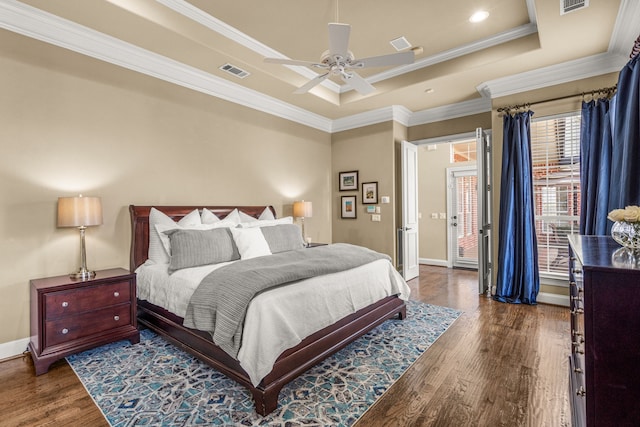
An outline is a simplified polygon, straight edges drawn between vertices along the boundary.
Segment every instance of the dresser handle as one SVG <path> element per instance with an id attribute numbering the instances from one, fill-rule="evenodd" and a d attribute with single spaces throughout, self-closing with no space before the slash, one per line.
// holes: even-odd
<path id="1" fill-rule="evenodd" d="M 114 297 L 119 297 L 120 296 L 119 291 L 118 293 L 117 291 L 113 293 Z"/>
<path id="2" fill-rule="evenodd" d="M 571 299 L 573 301 L 582 301 L 582 300 L 581 296 L 572 296 Z"/>
<path id="3" fill-rule="evenodd" d="M 573 341 L 572 344 L 577 347 L 578 346 L 584 343 L 584 338 L 582 338 L 576 341 Z"/>
<path id="4" fill-rule="evenodd" d="M 586 392 L 582 386 L 580 386 L 580 387 L 577 391 L 576 389 L 576 393 L 578 396 L 582 396 L 582 397 L 586 395 Z"/>
<path id="5" fill-rule="evenodd" d="M 115 318 L 114 319 L 115 321 L 119 321 L 120 319 L 121 318 L 117 315 L 113 317 Z"/>
<path id="6" fill-rule="evenodd" d="M 580 308 L 576 308 L 578 309 L 571 310 L 571 314 L 580 314 L 584 313 L 584 309 Z"/>
<path id="7" fill-rule="evenodd" d="M 579 354 L 584 354 L 584 350 L 580 349 L 576 349 L 576 353 Z"/>
<path id="8" fill-rule="evenodd" d="M 578 330 L 572 330 L 572 334 L 575 336 L 581 336 L 584 334 L 581 332 L 576 331 Z M 582 338 L 582 342 L 584 342 L 584 338 Z"/>
<path id="9" fill-rule="evenodd" d="M 574 368 L 574 372 L 577 373 L 583 373 L 583 370 L 580 368 Z"/>
<path id="10" fill-rule="evenodd" d="M 69 303 L 65 301 L 61 303 L 61 306 L 66 308 L 67 306 L 68 308 Z"/>
<path id="11" fill-rule="evenodd" d="M 61 334 L 66 334 L 70 331 L 66 328 L 63 328 L 61 332 L 63 333 Z"/>
<path id="12" fill-rule="evenodd" d="M 582 270 L 578 269 L 573 268 L 575 269 L 573 269 L 573 274 L 578 275 L 582 274 Z"/>

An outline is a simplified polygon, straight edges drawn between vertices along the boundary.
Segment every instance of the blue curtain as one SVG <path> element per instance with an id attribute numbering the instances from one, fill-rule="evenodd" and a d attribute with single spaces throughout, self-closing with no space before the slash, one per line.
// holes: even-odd
<path id="1" fill-rule="evenodd" d="M 539 274 L 537 244 L 535 225 L 530 132 L 531 110 L 513 115 L 505 114 L 503 126 L 503 147 L 499 221 L 499 249 L 496 293 L 493 298 L 501 302 L 535 304 L 539 288 Z"/>
<path id="2" fill-rule="evenodd" d="M 587 235 L 603 235 L 608 234 L 608 226 L 607 215 L 609 211 L 609 193 L 611 173 L 612 140 L 611 135 L 612 125 L 610 119 L 610 103 L 608 99 L 604 98 L 596 101 L 582 102 L 581 123 L 580 148 L 581 209 L 580 214 L 580 234 Z"/>
<path id="3" fill-rule="evenodd" d="M 616 178 L 612 179 L 609 198 L 609 209 L 622 208 L 628 205 L 640 205 L 640 64 L 640 54 L 631 59 L 621 71 L 619 75 L 616 94 L 611 108 L 613 112 L 612 157 L 611 168 Z"/>

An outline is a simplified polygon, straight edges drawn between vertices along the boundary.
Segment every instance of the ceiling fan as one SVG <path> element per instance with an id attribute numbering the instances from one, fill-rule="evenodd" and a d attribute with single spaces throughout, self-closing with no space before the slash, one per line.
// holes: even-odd
<path id="1" fill-rule="evenodd" d="M 280 58 L 264 58 L 266 63 L 307 66 L 327 70 L 322 74 L 320 74 L 296 90 L 295 94 L 303 94 L 331 76 L 340 76 L 342 80 L 362 95 L 370 94 L 376 89 L 354 70 L 370 67 L 378 67 L 409 64 L 413 63 L 415 58 L 413 50 L 391 54 L 357 59 L 348 49 L 351 26 L 347 24 L 337 23 L 328 23 L 329 35 L 329 49 L 323 53 L 319 62 L 313 62 Z"/>

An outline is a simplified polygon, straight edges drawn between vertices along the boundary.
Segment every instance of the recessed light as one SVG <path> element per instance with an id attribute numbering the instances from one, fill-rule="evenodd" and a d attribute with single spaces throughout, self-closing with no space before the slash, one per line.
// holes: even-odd
<path id="1" fill-rule="evenodd" d="M 424 92 L 428 94 L 434 93 L 434 89 L 432 88 L 426 88 Z"/>
<path id="2" fill-rule="evenodd" d="M 473 14 L 469 19 L 469 21 L 473 23 L 477 23 L 483 21 L 488 18 L 489 14 L 489 12 L 485 11 L 478 11 Z"/>

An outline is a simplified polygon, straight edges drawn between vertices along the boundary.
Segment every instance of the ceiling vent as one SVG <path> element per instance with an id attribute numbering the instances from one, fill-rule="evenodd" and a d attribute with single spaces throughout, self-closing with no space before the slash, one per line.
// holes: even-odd
<path id="1" fill-rule="evenodd" d="M 220 67 L 220 69 L 235 76 L 240 78 L 244 78 L 250 75 L 251 74 L 247 71 L 241 69 L 228 63 Z"/>
<path id="2" fill-rule="evenodd" d="M 585 8 L 589 6 L 589 0 L 560 0 L 560 7 L 561 15 L 577 10 Z"/>
<path id="3" fill-rule="evenodd" d="M 403 36 L 390 41 L 390 43 L 397 51 L 401 51 L 405 49 L 407 49 L 411 47 L 411 45 L 408 41 L 404 36 Z"/>

